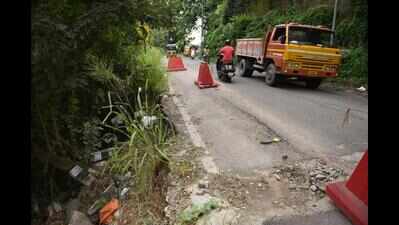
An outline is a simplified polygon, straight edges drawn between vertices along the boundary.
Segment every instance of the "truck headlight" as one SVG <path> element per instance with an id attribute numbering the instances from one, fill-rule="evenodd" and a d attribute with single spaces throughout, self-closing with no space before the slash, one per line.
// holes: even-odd
<path id="1" fill-rule="evenodd" d="M 287 68 L 290 69 L 299 69 L 300 68 L 300 64 L 299 63 L 289 62 L 287 64 Z"/>

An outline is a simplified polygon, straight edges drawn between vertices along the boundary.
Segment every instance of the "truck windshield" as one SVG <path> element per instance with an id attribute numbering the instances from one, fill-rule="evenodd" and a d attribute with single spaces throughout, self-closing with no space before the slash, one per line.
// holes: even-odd
<path id="1" fill-rule="evenodd" d="M 289 43 L 294 44 L 312 45 L 316 46 L 325 47 L 331 47 L 330 42 L 330 36 L 331 32 L 323 30 L 311 28 L 301 27 L 289 27 L 288 36 L 289 40 L 288 38 Z"/>

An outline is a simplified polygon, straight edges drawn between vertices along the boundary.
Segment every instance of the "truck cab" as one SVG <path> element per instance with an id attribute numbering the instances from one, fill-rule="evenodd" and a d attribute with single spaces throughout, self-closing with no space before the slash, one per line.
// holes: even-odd
<path id="1" fill-rule="evenodd" d="M 255 70 L 262 72 L 266 72 L 265 77 L 265 81 L 268 85 L 273 86 L 280 80 L 289 78 L 305 81 L 308 88 L 317 88 L 323 79 L 329 77 L 337 77 L 339 66 L 341 62 L 341 54 L 340 50 L 330 45 L 330 37 L 332 33 L 330 29 L 320 26 L 305 25 L 294 23 L 276 25 L 266 33 L 264 38 L 254 39 L 237 39 L 237 57 L 243 70 L 242 74 L 248 76 Z"/>

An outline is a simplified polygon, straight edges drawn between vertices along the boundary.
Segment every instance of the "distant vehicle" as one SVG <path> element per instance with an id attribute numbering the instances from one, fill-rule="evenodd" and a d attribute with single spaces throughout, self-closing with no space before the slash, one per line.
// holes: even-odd
<path id="1" fill-rule="evenodd" d="M 175 44 L 168 44 L 166 45 L 167 57 L 169 57 L 177 54 L 177 45 Z"/>
<path id="2" fill-rule="evenodd" d="M 265 81 L 269 86 L 275 86 L 280 81 L 285 79 L 292 78 L 305 82 L 307 87 L 313 89 L 318 88 L 324 78 L 335 77 L 338 75 L 338 69 L 341 63 L 341 52 L 339 49 L 332 47 L 329 43 L 332 32 L 330 29 L 319 26 L 304 25 L 295 23 L 275 25 L 273 29 L 269 26 L 264 38 L 255 38 L 237 39 L 236 54 L 238 65 L 238 74 L 245 77 L 251 76 L 254 70 L 261 72 L 266 72 Z"/>

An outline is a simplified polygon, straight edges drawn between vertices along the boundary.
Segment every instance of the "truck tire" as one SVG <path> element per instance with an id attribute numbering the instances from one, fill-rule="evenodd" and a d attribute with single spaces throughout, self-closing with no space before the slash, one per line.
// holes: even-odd
<path id="1" fill-rule="evenodd" d="M 253 71 L 253 68 L 252 70 L 249 62 L 249 61 L 245 59 L 241 59 L 238 66 L 239 67 L 238 70 L 240 72 L 238 72 L 240 76 L 245 77 L 250 77 L 252 75 Z"/>
<path id="2" fill-rule="evenodd" d="M 320 85 L 322 81 L 322 78 L 311 78 L 313 79 L 308 79 L 304 82 L 306 82 L 306 87 L 310 89 L 317 89 Z"/>
<path id="3" fill-rule="evenodd" d="M 269 63 L 266 68 L 265 73 L 265 83 L 270 86 L 276 86 L 278 79 L 278 75 L 276 73 L 276 67 L 273 63 Z"/>

